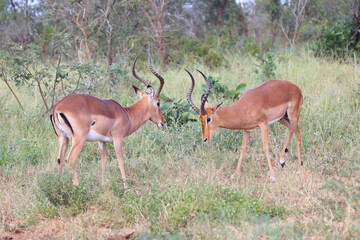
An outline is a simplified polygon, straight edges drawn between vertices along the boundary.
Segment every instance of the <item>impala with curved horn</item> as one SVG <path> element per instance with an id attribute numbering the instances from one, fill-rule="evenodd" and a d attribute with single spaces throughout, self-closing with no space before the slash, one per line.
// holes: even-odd
<path id="1" fill-rule="evenodd" d="M 279 80 L 271 80 L 264 83 L 253 89 L 246 91 L 236 104 L 221 107 L 222 103 L 216 106 L 206 106 L 207 98 L 210 92 L 210 82 L 202 72 L 198 70 L 206 81 L 207 87 L 205 94 L 201 97 L 201 105 L 200 109 L 196 107 L 191 98 L 195 83 L 194 79 L 190 72 L 185 69 L 190 76 L 192 81 L 192 85 L 188 92 L 187 97 L 188 102 L 197 114 L 202 126 L 203 141 L 208 142 L 217 128 L 240 129 L 244 130 L 239 160 L 235 173 L 232 176 L 240 174 L 240 170 L 241 164 L 249 137 L 250 131 L 260 127 L 262 137 L 263 147 L 268 162 L 270 179 L 274 181 L 274 171 L 272 167 L 269 154 L 268 139 L 268 125 L 277 122 L 281 123 L 288 128 L 288 134 L 280 155 L 280 162 L 283 168 L 285 164 L 285 155 L 288 151 L 287 148 L 294 132 L 296 136 L 298 151 L 298 161 L 299 169 L 302 165 L 301 154 L 301 136 L 298 124 L 302 102 L 302 94 L 300 89 L 295 85 L 287 81 Z"/>
<path id="2" fill-rule="evenodd" d="M 72 139 L 72 145 L 66 161 L 73 173 L 73 182 L 76 186 L 79 183 L 75 169 L 76 160 L 82 149 L 86 141 L 97 141 L 99 146 L 102 162 L 102 181 L 104 184 L 104 176 L 107 159 L 106 146 L 106 142 L 113 142 L 124 185 L 126 188 L 126 178 L 123 161 L 122 146 L 123 138 L 129 135 L 135 131 L 147 121 L 150 120 L 160 127 L 166 123 L 160 109 L 160 100 L 159 96 L 164 84 L 164 79 L 152 68 L 151 61 L 151 56 L 149 55 L 148 62 L 150 70 L 160 81 L 160 86 L 156 93 L 148 82 L 137 75 L 135 71 L 136 57 L 132 67 L 132 72 L 135 78 L 144 84 L 147 88 L 146 94 L 133 85 L 135 93 L 141 98 L 129 107 L 123 107 L 115 101 L 111 100 L 103 100 L 89 95 L 81 94 L 76 94 L 65 97 L 54 105 L 50 118 L 59 142 L 59 152 L 57 160 L 59 170 L 63 170 L 63 164 L 69 140 Z"/>

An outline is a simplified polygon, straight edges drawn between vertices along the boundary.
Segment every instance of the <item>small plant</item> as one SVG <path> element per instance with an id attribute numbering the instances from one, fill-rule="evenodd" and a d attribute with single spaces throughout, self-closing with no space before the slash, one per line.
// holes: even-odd
<path id="1" fill-rule="evenodd" d="M 172 98 L 170 98 L 164 95 L 165 94 L 160 94 L 160 98 L 162 102 L 161 110 L 164 117 L 168 126 L 180 126 L 184 125 L 189 122 L 193 121 L 197 121 L 196 120 L 191 118 L 190 115 L 195 113 L 191 110 L 190 106 L 187 101 L 183 101 L 182 99 Z"/>
<path id="2" fill-rule="evenodd" d="M 71 173 L 52 173 L 48 172 L 39 176 L 36 182 L 37 187 L 36 194 L 37 198 L 39 202 L 46 203 L 46 201 L 56 208 L 68 208 L 74 214 L 76 214 L 86 210 L 89 203 L 95 196 L 85 184 L 77 186 L 73 185 Z"/>
<path id="3" fill-rule="evenodd" d="M 255 56 L 260 53 L 260 48 L 258 44 L 256 42 L 252 37 L 247 37 L 243 42 L 243 46 L 242 48 L 244 53 L 246 54 L 250 54 L 251 56 Z"/>
<path id="4" fill-rule="evenodd" d="M 260 71 L 257 69 L 256 68 L 255 73 L 260 75 L 260 79 L 263 81 L 265 81 L 274 78 L 275 76 L 276 65 L 274 61 L 275 60 L 274 53 L 270 51 L 266 53 L 265 56 L 261 53 L 257 53 L 256 56 L 257 60 L 261 63 L 258 65 L 256 64 L 257 67 L 260 68 Z"/>
<path id="5" fill-rule="evenodd" d="M 229 90 L 227 85 L 223 85 L 220 83 L 221 79 L 221 77 L 215 78 L 214 77 L 210 75 L 208 78 L 211 87 L 210 91 L 210 95 L 214 95 L 218 98 L 222 98 L 226 100 L 231 100 L 233 101 L 238 100 L 240 95 L 242 91 L 246 86 L 246 84 L 245 83 L 241 83 L 234 89 L 236 90 Z M 207 86 L 205 85 L 207 84 L 202 84 L 202 91 L 205 91 Z"/>
<path id="6" fill-rule="evenodd" d="M 207 65 L 212 68 L 217 68 L 221 66 L 222 64 L 222 58 L 219 54 L 214 51 L 210 51 L 204 56 L 204 60 Z"/>

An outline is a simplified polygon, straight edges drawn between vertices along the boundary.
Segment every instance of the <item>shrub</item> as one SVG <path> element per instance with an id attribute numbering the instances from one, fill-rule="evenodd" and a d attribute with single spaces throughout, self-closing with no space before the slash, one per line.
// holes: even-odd
<path id="1" fill-rule="evenodd" d="M 204 58 L 205 63 L 211 68 L 217 68 L 221 66 L 222 64 L 222 59 L 223 59 L 219 54 L 214 51 L 209 51 Z"/>
<path id="2" fill-rule="evenodd" d="M 187 101 L 184 101 L 180 99 L 174 98 L 170 98 L 164 95 L 165 94 L 160 94 L 160 98 L 162 101 L 161 111 L 166 121 L 167 126 L 181 126 L 191 121 L 197 121 L 194 119 L 190 118 L 190 114 L 191 114 L 195 113 L 191 110 L 190 106 Z"/>
<path id="3" fill-rule="evenodd" d="M 336 58 L 343 58 L 352 53 L 356 48 L 355 36 L 356 32 L 352 23 L 350 22 L 338 22 L 330 28 L 327 26 L 322 27 L 320 31 L 320 36 L 318 40 L 314 42 L 312 48 L 315 56 L 323 56 L 321 55 L 330 56 Z"/>
<path id="4" fill-rule="evenodd" d="M 41 203 L 50 203 L 53 207 L 58 208 L 67 208 L 74 214 L 76 214 L 86 210 L 89 205 L 90 201 L 95 198 L 96 194 L 90 191 L 90 187 L 81 182 L 79 186 L 73 185 L 71 173 L 52 173 L 48 172 L 41 175 L 37 178 L 36 185 L 37 185 L 36 192 L 37 200 Z"/>
<path id="5" fill-rule="evenodd" d="M 257 68 L 254 72 L 259 75 L 261 80 L 264 81 L 274 78 L 275 78 L 275 75 L 276 65 L 274 61 L 275 60 L 274 53 L 270 51 L 266 53 L 265 56 L 261 53 L 256 54 L 256 57 L 259 62 L 260 62 L 259 65 L 255 65 L 259 68 L 260 68 L 260 72 Z"/>
<path id="6" fill-rule="evenodd" d="M 243 41 L 243 45 L 242 49 L 244 54 L 250 54 L 251 56 L 255 56 L 260 53 L 260 48 L 259 46 L 253 38 L 249 37 Z"/>
<path id="7" fill-rule="evenodd" d="M 240 95 L 242 90 L 246 87 L 246 83 L 241 83 L 237 86 L 235 90 L 229 90 L 227 85 L 223 85 L 220 83 L 221 79 L 221 77 L 215 78 L 214 77 L 210 75 L 208 78 L 211 87 L 210 92 L 211 95 L 213 95 L 218 98 L 222 98 L 226 100 L 231 100 L 233 101 L 238 99 Z M 205 92 L 207 86 L 206 84 L 202 84 L 202 90 Z"/>

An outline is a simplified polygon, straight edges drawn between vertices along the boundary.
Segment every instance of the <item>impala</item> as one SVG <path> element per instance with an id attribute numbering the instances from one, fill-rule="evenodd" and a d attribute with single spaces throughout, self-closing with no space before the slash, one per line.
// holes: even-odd
<path id="1" fill-rule="evenodd" d="M 264 151 L 268 160 L 270 180 L 274 180 L 274 172 L 269 155 L 268 138 L 268 125 L 278 122 L 287 127 L 288 131 L 287 137 L 280 155 L 280 163 L 283 168 L 285 164 L 285 155 L 288 151 L 287 148 L 294 132 L 296 136 L 298 151 L 298 165 L 300 169 L 302 165 L 301 156 L 301 136 L 298 124 L 302 102 L 302 94 L 300 89 L 295 85 L 287 81 L 279 80 L 271 80 L 264 83 L 253 89 L 246 91 L 236 104 L 222 107 L 222 102 L 216 106 L 207 106 L 207 99 L 210 92 L 210 85 L 209 81 L 203 73 L 198 70 L 206 81 L 207 87 L 205 94 L 201 97 L 201 105 L 200 109 L 196 107 L 191 98 L 195 83 L 194 79 L 190 72 L 185 70 L 191 76 L 192 84 L 187 95 L 187 99 L 190 105 L 198 115 L 202 128 L 203 141 L 208 142 L 217 128 L 238 129 L 243 129 L 243 139 L 238 164 L 235 172 L 232 176 L 240 174 L 241 164 L 249 137 L 251 131 L 260 128 Z"/>
<path id="2" fill-rule="evenodd" d="M 123 161 L 122 144 L 123 138 L 128 136 L 142 126 L 146 121 L 150 120 L 160 127 L 164 125 L 165 121 L 160 109 L 160 101 L 159 96 L 164 84 L 164 79 L 152 68 L 151 61 L 151 55 L 148 60 L 150 71 L 160 80 L 160 85 L 156 93 L 148 82 L 137 75 L 135 71 L 136 57 L 132 67 L 132 72 L 135 78 L 147 86 L 146 94 L 133 85 L 135 93 L 141 98 L 129 107 L 123 107 L 115 101 L 111 100 L 102 100 L 92 96 L 83 94 L 68 95 L 54 105 L 50 118 L 52 124 L 59 141 L 59 151 L 57 160 L 59 170 L 63 171 L 63 163 L 69 141 L 72 138 L 72 145 L 66 160 L 73 174 L 73 182 L 76 186 L 79 184 L 75 167 L 76 160 L 82 149 L 86 141 L 97 141 L 99 148 L 102 161 L 102 183 L 104 183 L 104 175 L 107 161 L 106 142 L 113 142 L 124 185 L 126 188 L 126 178 Z"/>

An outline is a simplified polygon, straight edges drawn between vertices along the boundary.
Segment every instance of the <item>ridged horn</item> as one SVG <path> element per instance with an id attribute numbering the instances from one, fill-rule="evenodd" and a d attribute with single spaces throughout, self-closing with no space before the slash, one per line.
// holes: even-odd
<path id="1" fill-rule="evenodd" d="M 206 82 L 207 86 L 205 94 L 202 95 L 201 100 L 201 113 L 202 115 L 206 115 L 205 107 L 204 107 L 207 100 L 208 96 L 210 92 L 210 87 L 211 89 L 210 83 L 208 79 L 201 71 L 197 69 L 198 72 L 201 73 L 204 78 L 205 82 Z"/>
<path id="2" fill-rule="evenodd" d="M 196 107 L 196 106 L 193 102 L 191 98 L 192 93 L 194 88 L 195 83 L 194 79 L 192 75 L 189 71 L 185 69 L 186 72 L 190 75 L 192 82 L 191 86 L 187 94 L 187 101 L 188 101 L 190 105 L 193 109 L 198 115 L 201 115 L 201 113 L 200 109 Z"/>
<path id="3" fill-rule="evenodd" d="M 164 84 L 164 80 L 163 77 L 154 70 L 151 64 L 151 56 L 149 53 L 148 58 L 148 62 L 150 71 L 159 79 L 160 83 L 160 85 L 155 95 L 157 97 L 159 97 L 159 95 L 162 89 Z"/>
<path id="4" fill-rule="evenodd" d="M 149 86 L 151 87 L 150 83 L 147 81 L 143 79 L 136 74 L 135 67 L 136 62 L 139 55 L 137 55 L 134 60 L 133 67 L 132 65 L 132 70 L 133 76 L 143 83 L 145 86 L 149 87 Z"/>

